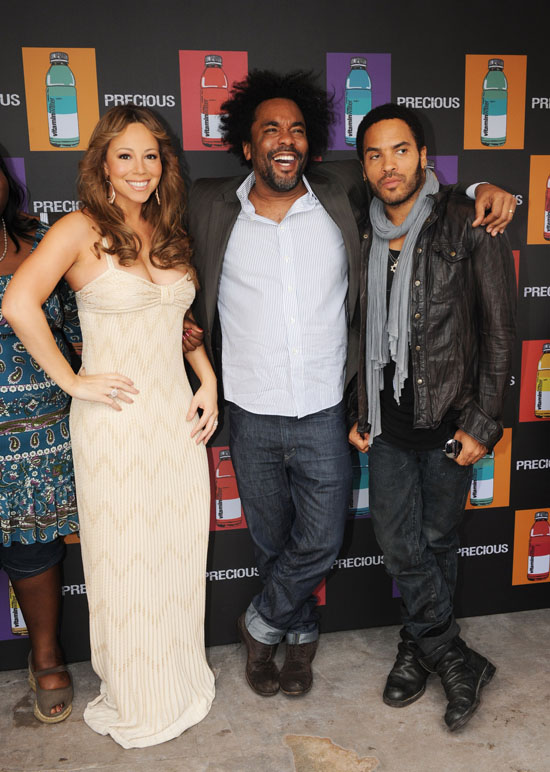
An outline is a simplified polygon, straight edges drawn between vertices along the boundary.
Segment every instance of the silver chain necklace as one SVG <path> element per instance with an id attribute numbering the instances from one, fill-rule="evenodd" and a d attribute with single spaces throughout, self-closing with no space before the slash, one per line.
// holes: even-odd
<path id="1" fill-rule="evenodd" d="M 391 273 L 395 273 L 396 270 L 398 265 L 399 259 L 399 254 L 397 258 L 395 258 L 389 251 L 389 257 L 391 262 L 390 269 Z"/>
<path id="2" fill-rule="evenodd" d="M 0 257 L 0 263 L 5 258 L 7 253 L 8 247 L 7 228 L 3 217 L 1 218 L 3 229 L 3 233 L 4 247 L 2 255 Z"/>

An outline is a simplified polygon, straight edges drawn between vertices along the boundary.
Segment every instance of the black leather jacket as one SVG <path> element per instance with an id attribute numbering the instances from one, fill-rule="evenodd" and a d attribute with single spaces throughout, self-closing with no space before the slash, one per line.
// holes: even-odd
<path id="1" fill-rule="evenodd" d="M 512 253 L 506 235 L 490 237 L 483 228 L 470 228 L 474 217 L 473 204 L 463 196 L 446 189 L 436 193 L 434 209 L 424 224 L 415 246 L 411 288 L 411 338 L 412 374 L 415 398 L 414 428 L 436 428 L 450 408 L 459 410 L 457 425 L 490 450 L 502 436 L 501 413 L 509 380 L 515 328 L 516 284 Z M 353 321 L 354 326 L 359 325 L 359 362 L 356 388 L 358 431 L 369 432 L 365 374 L 365 325 L 368 293 L 367 278 L 372 229 L 369 223 L 363 234 L 360 285 L 360 312 Z"/>

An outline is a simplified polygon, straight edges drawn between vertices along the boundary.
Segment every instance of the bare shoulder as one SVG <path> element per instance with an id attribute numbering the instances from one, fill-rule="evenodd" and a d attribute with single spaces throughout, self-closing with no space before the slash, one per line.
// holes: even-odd
<path id="1" fill-rule="evenodd" d="M 76 211 L 68 214 L 61 218 L 51 226 L 44 239 L 44 242 L 50 245 L 60 245 L 64 251 L 70 251 L 76 256 L 83 257 L 89 252 L 93 245 L 99 238 L 98 230 L 91 218 L 81 211 Z"/>

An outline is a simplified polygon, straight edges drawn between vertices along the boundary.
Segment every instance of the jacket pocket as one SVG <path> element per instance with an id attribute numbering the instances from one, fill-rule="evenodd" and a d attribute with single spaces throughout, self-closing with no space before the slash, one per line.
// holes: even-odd
<path id="1" fill-rule="evenodd" d="M 464 292 L 468 292 L 470 267 L 471 265 L 469 252 L 462 243 L 433 243 L 431 251 L 432 260 L 431 283 L 429 299 L 432 303 L 447 303 L 451 301 L 457 302 Z"/>

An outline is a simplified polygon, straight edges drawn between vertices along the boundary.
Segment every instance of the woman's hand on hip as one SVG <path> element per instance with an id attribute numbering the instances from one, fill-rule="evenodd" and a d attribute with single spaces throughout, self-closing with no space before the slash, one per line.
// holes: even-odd
<path id="1" fill-rule="evenodd" d="M 73 398 L 90 401 L 103 403 L 118 411 L 122 411 L 120 401 L 130 404 L 134 401 L 128 394 L 136 394 L 140 392 L 134 387 L 132 379 L 117 373 L 88 375 L 83 367 L 79 373 L 75 375 L 74 386 L 69 392 Z"/>

